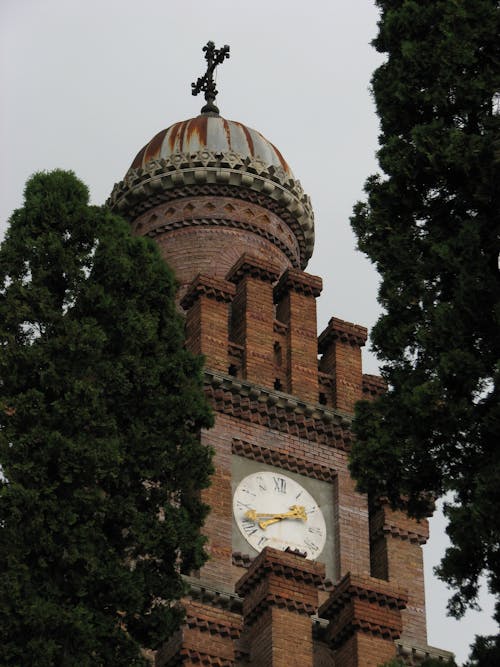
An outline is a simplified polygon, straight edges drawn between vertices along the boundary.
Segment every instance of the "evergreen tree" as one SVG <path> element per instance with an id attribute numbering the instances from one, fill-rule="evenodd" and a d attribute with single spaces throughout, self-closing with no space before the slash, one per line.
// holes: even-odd
<path id="1" fill-rule="evenodd" d="M 356 441 L 350 466 L 362 489 L 374 496 L 387 496 L 395 506 L 402 503 L 416 517 L 425 513 L 430 498 L 449 493 L 453 499 L 445 506 L 451 543 L 438 572 L 456 591 L 450 602 L 450 612 L 459 618 L 475 602 L 480 574 L 486 572 L 489 586 L 500 602 L 500 413 L 499 392 L 500 356 L 500 290 L 499 267 L 500 195 L 500 8 L 497 0 L 436 0 L 427 3 L 410 0 L 377 0 L 382 13 L 374 46 L 388 58 L 375 72 L 372 81 L 381 127 L 379 163 L 385 175 L 370 177 L 366 183 L 367 203 L 357 203 L 352 220 L 360 248 L 374 263 L 382 278 L 378 298 L 384 310 L 372 333 L 373 347 L 382 363 L 382 374 L 388 383 L 388 393 L 373 404 L 359 403 L 355 423 Z M 500 621 L 500 605 L 495 616 Z"/>
<path id="2" fill-rule="evenodd" d="M 88 205 L 88 190 L 70 171 L 35 174 L 26 186 L 24 207 L 14 212 L 0 252 L 0 462 L 3 474 L 0 483 L 0 624 L 1 664 L 5 666 L 134 666 L 146 664 L 140 646 L 155 648 L 177 625 L 180 615 L 172 601 L 183 593 L 181 573 L 200 566 L 205 558 L 199 530 L 207 511 L 198 494 L 209 482 L 212 453 L 199 443 L 199 429 L 210 426 L 212 418 L 202 392 L 201 361 L 183 349 L 183 327 L 174 305 L 174 279 L 151 240 L 131 237 L 127 223 L 104 209 Z"/>

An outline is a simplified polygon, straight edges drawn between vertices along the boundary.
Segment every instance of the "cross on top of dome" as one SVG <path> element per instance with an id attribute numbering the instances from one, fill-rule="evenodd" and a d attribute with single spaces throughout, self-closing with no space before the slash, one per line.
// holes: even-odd
<path id="1" fill-rule="evenodd" d="M 201 109 L 201 113 L 219 113 L 219 109 L 214 103 L 216 97 L 218 93 L 215 84 L 214 77 L 214 73 L 216 66 L 222 63 L 225 59 L 230 57 L 229 53 L 230 47 L 226 45 L 219 49 L 215 49 L 215 43 L 209 40 L 203 49 L 207 63 L 207 71 L 203 76 L 198 78 L 197 82 L 191 84 L 192 92 L 194 96 L 203 91 L 205 94 L 206 105 Z"/>

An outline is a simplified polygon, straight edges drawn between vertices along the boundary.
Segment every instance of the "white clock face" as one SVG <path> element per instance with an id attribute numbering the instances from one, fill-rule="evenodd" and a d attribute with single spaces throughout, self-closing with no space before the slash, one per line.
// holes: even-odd
<path id="1" fill-rule="evenodd" d="M 326 524 L 320 508 L 308 491 L 293 479 L 277 472 L 261 471 L 247 476 L 238 484 L 233 499 L 233 513 L 239 529 L 249 544 L 259 552 L 267 546 L 282 550 L 289 548 L 305 553 L 306 557 L 315 560 L 322 552 L 326 539 Z"/>

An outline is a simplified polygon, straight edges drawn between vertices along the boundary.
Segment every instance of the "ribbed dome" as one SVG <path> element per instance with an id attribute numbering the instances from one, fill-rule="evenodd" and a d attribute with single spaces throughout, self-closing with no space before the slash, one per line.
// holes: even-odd
<path id="1" fill-rule="evenodd" d="M 224 153 L 233 152 L 243 158 L 258 158 L 268 166 L 281 167 L 289 177 L 294 178 L 291 170 L 278 149 L 261 134 L 257 131 L 235 121 L 227 120 L 215 114 L 202 114 L 194 118 L 176 123 L 158 133 L 137 155 L 131 166 L 132 169 L 143 167 L 150 161 L 169 157 L 174 154 L 195 154 L 202 150 L 206 150 L 216 153 Z"/>

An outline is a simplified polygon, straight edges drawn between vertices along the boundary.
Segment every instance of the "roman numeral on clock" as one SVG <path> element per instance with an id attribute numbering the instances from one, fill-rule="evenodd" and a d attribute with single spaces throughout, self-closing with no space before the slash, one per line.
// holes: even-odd
<path id="1" fill-rule="evenodd" d="M 274 487 L 274 491 L 276 491 L 280 493 L 286 493 L 286 481 L 284 478 L 280 477 L 273 477 Z"/>
<path id="2" fill-rule="evenodd" d="M 245 532 L 248 536 L 250 536 L 256 533 L 258 529 L 257 528 L 255 524 L 251 521 L 247 519 L 243 519 L 242 521 L 242 525 Z"/>

